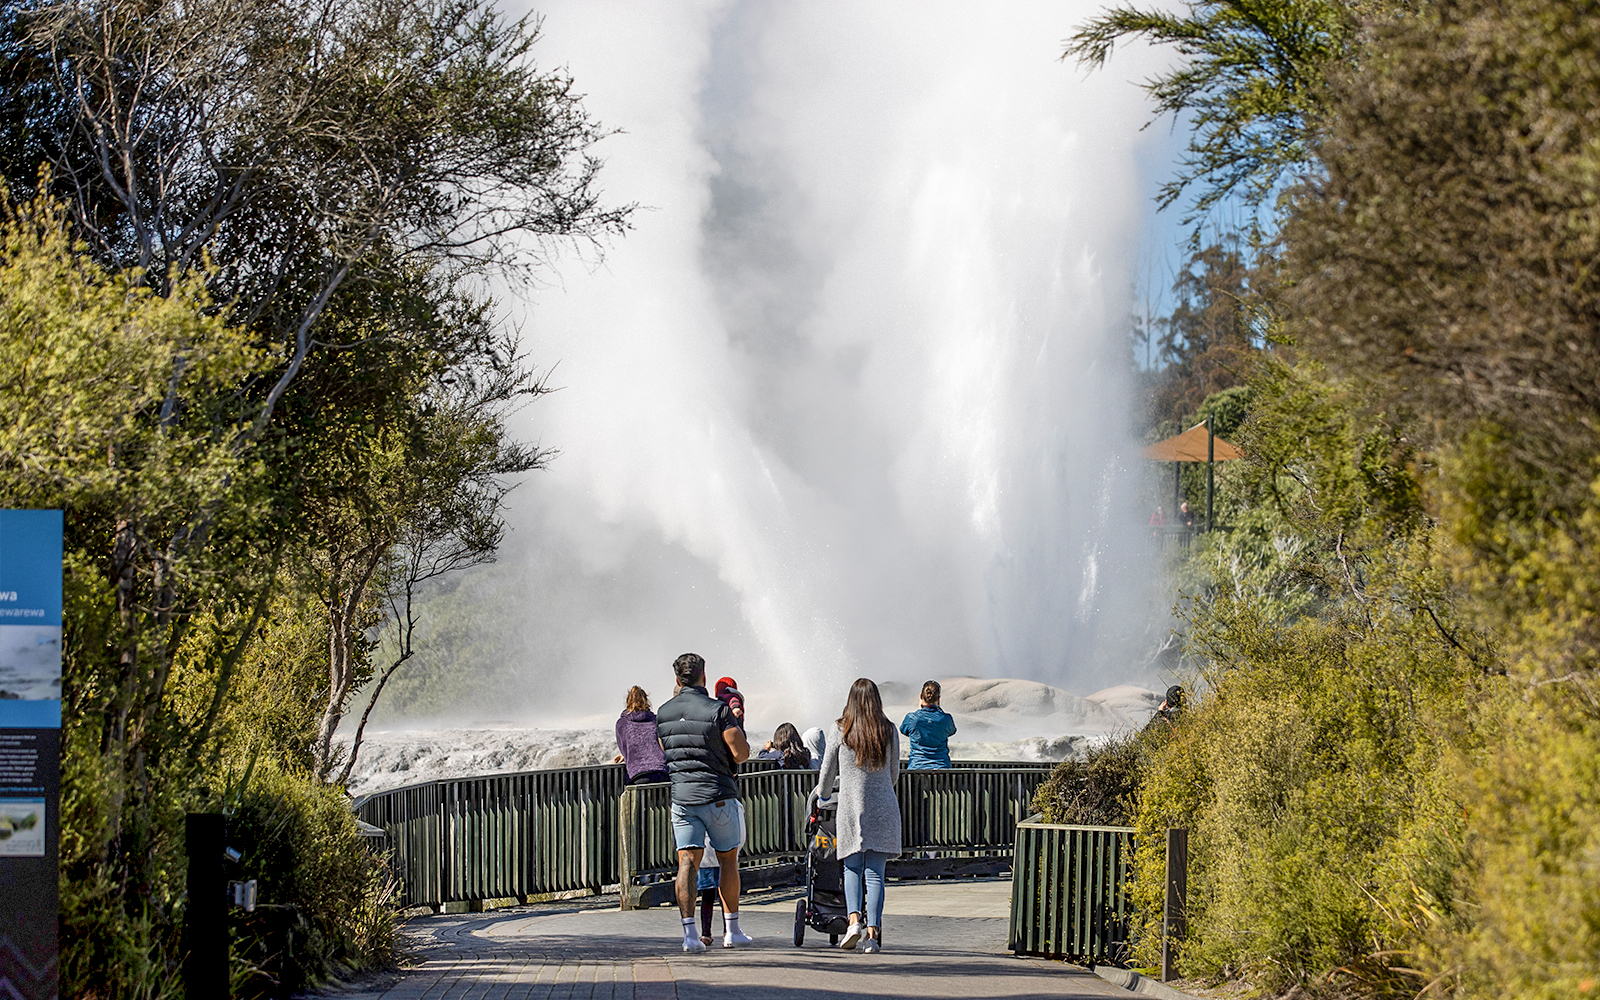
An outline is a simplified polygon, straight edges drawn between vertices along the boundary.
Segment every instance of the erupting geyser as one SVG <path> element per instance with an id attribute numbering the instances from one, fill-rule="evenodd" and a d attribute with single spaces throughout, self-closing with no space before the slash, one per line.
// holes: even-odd
<path id="1" fill-rule="evenodd" d="M 1154 56 L 1119 57 L 1118 72 L 1089 75 L 1059 61 L 1060 43 L 1102 0 L 977 7 L 963 3 L 574 3 L 539 4 L 545 31 L 534 57 L 570 69 L 592 112 L 619 132 L 601 145 L 607 199 L 641 204 L 633 232 L 609 248 L 600 268 L 562 260 L 559 285 L 504 293 L 531 353 L 563 388 L 520 414 L 523 433 L 562 450 L 553 467 L 520 488 L 502 561 L 469 582 L 474 625 L 452 642 L 448 667 L 425 652 L 416 670 L 465 672 L 449 703 L 417 704 L 481 721 L 614 717 L 629 683 L 667 697 L 672 657 L 693 648 L 750 694 L 758 720 L 833 712 L 852 676 L 909 681 L 952 675 L 1030 678 L 1082 693 L 1126 681 L 1153 684 L 1145 655 L 1153 617 L 1129 430 L 1128 317 L 1136 246 L 1150 209 L 1147 176 L 1160 171 L 1165 136 L 1140 137 L 1148 109 L 1126 76 L 1155 68 Z"/>

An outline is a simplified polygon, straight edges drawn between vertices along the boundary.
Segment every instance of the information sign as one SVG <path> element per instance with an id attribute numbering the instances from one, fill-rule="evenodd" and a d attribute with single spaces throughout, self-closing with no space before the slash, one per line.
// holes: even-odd
<path id="1" fill-rule="evenodd" d="M 18 997 L 22 1000 L 54 1000 L 58 994 L 57 958 L 60 728 L 61 724 L 63 515 L 61 511 L 0 509 L 0 997 Z"/>

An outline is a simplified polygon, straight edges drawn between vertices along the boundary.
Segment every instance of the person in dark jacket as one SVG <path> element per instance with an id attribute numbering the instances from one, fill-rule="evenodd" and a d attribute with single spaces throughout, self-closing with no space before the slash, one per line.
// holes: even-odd
<path id="1" fill-rule="evenodd" d="M 651 712 L 648 693 L 635 684 L 627 693 L 624 711 L 614 727 L 619 752 L 612 763 L 623 763 L 628 784 L 656 783 L 669 780 L 663 751 L 657 733 L 655 713 Z"/>
<path id="2" fill-rule="evenodd" d="M 1155 728 L 1160 729 L 1163 723 L 1168 730 L 1175 728 L 1175 723 L 1182 710 L 1184 691 L 1181 685 L 1173 685 L 1167 689 L 1164 700 L 1154 713 L 1146 729 Z"/>
<path id="3" fill-rule="evenodd" d="M 682 921 L 684 952 L 702 952 L 707 949 L 697 933 L 694 909 L 697 898 L 697 871 L 708 837 L 721 865 L 719 892 L 724 912 L 724 948 L 750 943 L 753 939 L 738 929 L 739 875 L 737 861 L 741 825 L 736 776 L 738 765 L 750 757 L 749 743 L 727 704 L 711 697 L 705 687 L 705 660 L 696 653 L 684 653 L 674 663 L 674 672 L 680 688 L 678 695 L 661 706 L 657 714 L 657 729 L 671 781 L 671 812 L 679 862 L 675 888 Z"/>
<path id="4" fill-rule="evenodd" d="M 920 709 L 906 715 L 900 727 L 900 732 L 910 738 L 908 769 L 948 769 L 952 767 L 947 740 L 957 731 L 953 717 L 940 708 L 942 690 L 938 681 L 928 680 L 922 685 Z"/>

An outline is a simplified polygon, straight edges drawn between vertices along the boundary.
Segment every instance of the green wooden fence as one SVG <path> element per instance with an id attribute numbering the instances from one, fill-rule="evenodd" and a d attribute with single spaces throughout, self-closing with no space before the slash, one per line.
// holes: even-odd
<path id="1" fill-rule="evenodd" d="M 1134 849 L 1132 828 L 1072 826 L 1042 823 L 1036 814 L 1016 827 L 1009 947 L 1018 955 L 1038 955 L 1091 964 L 1120 964 L 1126 961 L 1129 919 L 1133 911 L 1126 890 Z"/>
<path id="2" fill-rule="evenodd" d="M 402 884 L 400 904 L 431 906 L 581 889 L 599 892 L 618 885 L 635 890 L 623 895 L 633 906 L 659 901 L 676 866 L 667 784 L 627 786 L 620 764 L 428 782 L 365 796 L 356 803 L 358 818 L 385 831 L 393 869 Z M 905 875 L 1009 866 L 1016 822 L 1027 815 L 1032 796 L 1052 765 L 963 762 L 948 771 L 901 771 L 897 787 L 902 812 L 905 852 L 926 855 L 899 861 L 891 874 Z M 743 765 L 739 779 L 750 839 L 740 867 L 770 872 L 770 880 L 784 879 L 803 850 L 806 800 L 816 781 L 816 771 L 784 771 L 767 761 Z"/>

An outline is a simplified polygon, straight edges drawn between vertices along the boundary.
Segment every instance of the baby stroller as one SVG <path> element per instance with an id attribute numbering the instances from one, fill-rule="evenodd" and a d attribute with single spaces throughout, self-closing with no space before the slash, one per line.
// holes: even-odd
<path id="1" fill-rule="evenodd" d="M 836 789 L 834 799 L 819 801 L 814 791 L 808 799 L 808 818 L 806 827 L 805 882 L 806 896 L 797 902 L 794 933 L 794 946 L 803 946 L 807 926 L 829 935 L 830 944 L 836 944 L 848 927 L 847 911 L 843 889 L 843 865 L 837 853 L 836 832 Z"/>

